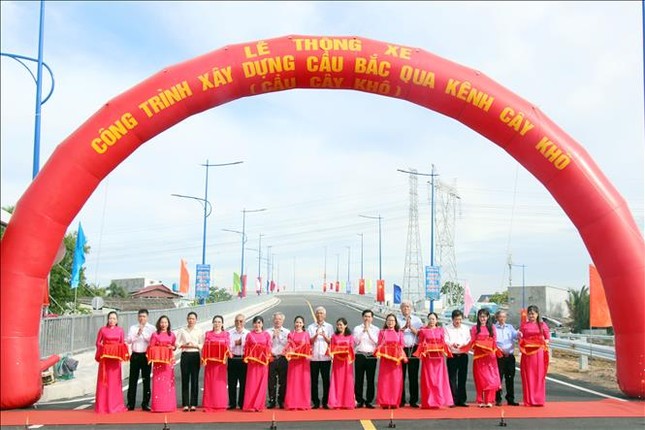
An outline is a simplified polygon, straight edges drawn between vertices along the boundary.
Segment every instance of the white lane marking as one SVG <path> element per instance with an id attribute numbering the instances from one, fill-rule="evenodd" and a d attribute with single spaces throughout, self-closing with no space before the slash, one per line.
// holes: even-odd
<path id="1" fill-rule="evenodd" d="M 596 395 L 600 397 L 616 400 L 624 402 L 627 402 L 627 400 L 602 393 L 589 389 L 559 380 L 552 377 L 547 376 L 546 379 L 559 384 L 585 392 Z"/>
<path id="2" fill-rule="evenodd" d="M 91 403 L 89 404 L 83 404 L 78 406 L 72 409 L 75 410 L 81 410 L 86 409 L 92 406 Z"/>
<path id="3" fill-rule="evenodd" d="M 30 425 L 26 428 L 31 429 L 36 429 L 40 428 L 44 426 L 43 424 L 33 424 L 35 425 Z"/>

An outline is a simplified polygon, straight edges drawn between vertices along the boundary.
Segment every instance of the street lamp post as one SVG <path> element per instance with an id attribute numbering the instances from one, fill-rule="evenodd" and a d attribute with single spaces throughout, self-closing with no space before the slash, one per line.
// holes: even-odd
<path id="1" fill-rule="evenodd" d="M 360 279 L 363 279 L 363 262 L 364 248 L 363 243 L 364 245 L 363 239 L 364 241 L 364 234 L 362 233 L 356 234 L 361 237 L 361 272 Z"/>
<path id="2" fill-rule="evenodd" d="M 259 251 L 258 260 L 258 280 L 260 292 L 262 290 L 261 271 L 262 248 L 261 243 L 262 245 L 262 238 L 263 234 L 259 234 L 259 242 L 258 253 Z"/>
<path id="3" fill-rule="evenodd" d="M 238 161 L 230 163 L 216 164 L 209 164 L 207 159 L 206 164 L 202 164 L 202 166 L 206 167 L 205 184 L 205 194 L 203 199 L 197 197 L 185 195 L 177 194 L 171 194 L 172 196 L 193 199 L 202 202 L 204 207 L 203 224 L 202 251 L 202 265 L 206 264 L 205 262 L 206 242 L 207 220 L 212 211 L 212 206 L 208 199 L 208 171 L 209 167 L 216 167 L 234 165 L 243 163 L 243 161 Z"/>
<path id="4" fill-rule="evenodd" d="M 525 271 L 526 265 L 513 264 L 511 255 L 509 254 L 508 262 L 509 270 L 509 287 L 513 286 L 512 285 L 512 267 L 521 267 L 522 269 L 522 309 L 525 309 L 526 304 L 525 289 Z"/>
<path id="5" fill-rule="evenodd" d="M 346 293 L 349 289 L 351 280 L 350 279 L 350 267 L 351 257 L 350 259 L 351 253 L 351 246 L 346 246 L 346 247 L 348 251 L 347 270 L 347 280 Z"/>
<path id="6" fill-rule="evenodd" d="M 266 208 L 257 209 L 252 210 L 242 209 L 243 216 L 242 235 L 242 245 L 241 264 L 240 277 L 244 287 L 244 255 L 245 257 L 244 248 L 246 239 L 245 230 L 245 222 L 246 214 L 249 213 L 261 212 L 266 210 Z"/>
<path id="7" fill-rule="evenodd" d="M 380 214 L 377 216 L 359 215 L 359 217 L 361 217 L 369 219 L 378 219 L 379 239 L 379 280 L 383 279 L 382 278 L 382 239 L 381 241 L 382 236 L 381 223 L 382 217 Z"/>

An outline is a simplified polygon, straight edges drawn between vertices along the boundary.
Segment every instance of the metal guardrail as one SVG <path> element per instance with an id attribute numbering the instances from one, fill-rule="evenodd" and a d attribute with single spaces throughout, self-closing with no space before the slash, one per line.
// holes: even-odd
<path id="1" fill-rule="evenodd" d="M 106 315 L 86 315 L 82 316 L 66 316 L 54 318 L 46 318 L 41 321 L 40 342 L 41 357 L 47 357 L 53 354 L 70 353 L 77 353 L 95 348 L 96 334 L 101 327 L 106 324 Z M 209 318 L 217 314 L 227 314 L 241 308 L 267 300 L 268 296 L 249 296 L 243 300 L 238 299 L 193 307 L 161 310 L 150 310 L 149 321 L 153 324 L 162 315 L 168 315 L 172 327 L 180 327 L 184 325 L 187 313 L 194 310 L 202 320 Z M 550 344 L 553 349 L 583 356 L 600 358 L 612 361 L 616 360 L 614 347 L 587 342 L 588 339 L 611 340 L 614 336 L 584 334 L 558 333 L 556 337 L 552 337 Z M 353 303 L 363 308 L 377 308 L 374 295 L 361 296 L 344 294 L 319 294 L 323 296 Z M 120 326 L 126 330 L 137 321 L 137 312 L 124 312 L 119 314 Z M 378 310 L 386 313 L 395 309 L 392 307 L 381 306 Z M 420 313 L 414 312 L 424 320 L 427 315 Z M 474 325 L 467 321 L 463 322 L 467 325 Z"/>
<path id="2" fill-rule="evenodd" d="M 551 337 L 550 346 L 553 350 L 558 350 L 583 356 L 600 358 L 612 361 L 616 361 L 615 348 L 611 346 L 598 345 L 581 341 L 558 338 Z"/>
<path id="3" fill-rule="evenodd" d="M 47 357 L 53 354 L 78 353 L 95 348 L 96 337 L 100 328 L 106 324 L 107 315 L 100 314 L 98 315 L 64 316 L 53 318 L 45 318 L 41 320 L 39 340 L 41 357 Z M 177 308 L 160 310 L 149 310 L 149 322 L 154 325 L 158 318 L 163 315 L 168 316 L 172 328 L 178 328 L 184 326 L 188 312 L 193 311 L 197 313 L 200 321 L 210 320 L 216 314 L 224 315 L 249 306 L 260 303 L 273 297 L 264 295 L 262 296 L 248 296 L 243 299 L 233 299 L 228 301 L 190 307 Z M 137 323 L 137 311 L 131 312 L 119 312 L 119 326 L 123 327 L 126 333 L 130 326 Z"/>

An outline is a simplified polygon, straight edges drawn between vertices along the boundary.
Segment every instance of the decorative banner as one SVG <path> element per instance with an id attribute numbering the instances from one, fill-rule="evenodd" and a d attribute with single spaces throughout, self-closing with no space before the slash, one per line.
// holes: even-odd
<path id="1" fill-rule="evenodd" d="M 335 283 L 335 292 L 339 292 L 340 290 L 340 283 L 341 282 L 337 281 Z"/>
<path id="2" fill-rule="evenodd" d="M 402 290 L 400 286 L 394 283 L 393 288 L 393 304 L 401 304 L 402 297 Z"/>
<path id="3" fill-rule="evenodd" d="M 385 301 L 385 285 L 384 280 L 377 280 L 377 286 L 376 301 L 379 302 L 384 303 Z"/>
<path id="4" fill-rule="evenodd" d="M 232 290 L 235 295 L 239 295 L 242 291 L 240 275 L 235 272 L 234 271 L 233 278 L 233 286 Z"/>
<path id="5" fill-rule="evenodd" d="M 279 91 L 302 88 L 352 90 L 405 100 L 455 119 L 498 145 L 522 165 L 545 186 L 577 228 L 602 279 L 613 319 L 615 333 L 617 379 L 621 390 L 630 397 L 645 397 L 645 372 L 639 358 L 645 349 L 643 312 L 633 308 L 645 302 L 645 241 L 628 205 L 583 147 L 531 103 L 508 90 L 479 71 L 460 65 L 419 48 L 357 37 L 290 35 L 282 37 L 231 45 L 163 69 L 108 101 L 57 147 L 17 203 L 1 243 L 0 256 L 0 361 L 12 366 L 0 366 L 0 409 L 25 408 L 35 403 L 42 394 L 39 342 L 40 314 L 46 279 L 60 243 L 71 223 L 103 179 L 144 143 L 188 117 L 239 98 Z"/>
<path id="6" fill-rule="evenodd" d="M 472 307 L 474 303 L 474 301 L 470 291 L 469 286 L 466 282 L 464 288 L 464 309 L 463 313 L 464 315 L 464 319 L 468 319 L 469 314 Z"/>
<path id="7" fill-rule="evenodd" d="M 597 327 L 604 328 L 613 326 L 601 278 L 596 268 L 590 264 L 589 267 L 589 283 L 590 305 L 590 327 L 592 328 Z"/>
<path id="8" fill-rule="evenodd" d="M 440 296 L 441 286 L 441 270 L 440 266 L 425 266 L 425 298 L 429 300 L 439 300 Z"/>
<path id="9" fill-rule="evenodd" d="M 71 288 L 75 289 L 79 286 L 81 269 L 85 261 L 85 254 L 84 247 L 86 243 L 86 239 L 83 231 L 81 223 L 79 221 L 79 227 L 77 232 L 77 236 L 75 245 L 75 249 L 73 257 L 73 262 L 71 276 Z"/>
<path id="10" fill-rule="evenodd" d="M 247 296 L 247 275 L 245 274 L 241 276 L 241 283 L 242 287 L 241 296 L 243 298 Z"/>
<path id="11" fill-rule="evenodd" d="M 210 264 L 197 264 L 196 267 L 195 298 L 204 299 L 208 298 L 210 290 L 210 278 L 211 268 Z"/>
<path id="12" fill-rule="evenodd" d="M 323 284 L 323 292 L 326 292 L 327 290 L 327 286 L 326 282 L 324 283 Z"/>
<path id="13" fill-rule="evenodd" d="M 190 283 L 189 278 L 189 273 L 186 260 L 182 259 L 180 261 L 180 281 L 179 292 L 186 294 L 189 292 L 189 287 Z"/>
<path id="14" fill-rule="evenodd" d="M 359 279 L 359 295 L 365 295 L 365 279 Z"/>

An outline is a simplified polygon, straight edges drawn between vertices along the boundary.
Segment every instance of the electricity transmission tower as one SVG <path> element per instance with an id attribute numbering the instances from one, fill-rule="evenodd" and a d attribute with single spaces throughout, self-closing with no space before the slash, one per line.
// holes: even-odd
<path id="1" fill-rule="evenodd" d="M 440 181 L 436 181 L 435 188 L 437 199 L 436 206 L 438 214 L 436 224 L 437 229 L 438 264 L 441 268 L 442 285 L 449 281 L 455 287 L 458 282 L 457 265 L 456 261 L 455 244 L 456 215 L 460 201 L 460 197 L 455 186 L 446 184 Z M 450 287 L 445 296 L 446 302 L 445 306 L 453 306 L 462 302 L 463 298 L 458 290 Z"/>
<path id="2" fill-rule="evenodd" d="M 402 287 L 406 298 L 414 302 L 425 297 L 424 283 L 422 263 L 420 237 L 418 215 L 418 196 L 417 187 L 418 181 L 416 169 L 410 169 L 409 182 L 409 220 L 403 283 Z"/>

